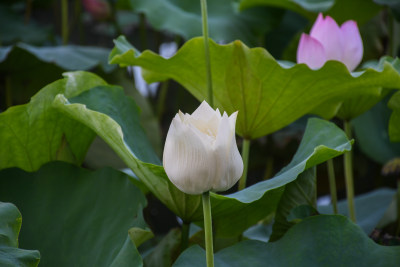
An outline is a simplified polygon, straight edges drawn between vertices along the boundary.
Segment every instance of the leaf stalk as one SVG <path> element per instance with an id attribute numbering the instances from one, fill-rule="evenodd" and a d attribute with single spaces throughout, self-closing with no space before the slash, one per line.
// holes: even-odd
<path id="1" fill-rule="evenodd" d="M 68 0 L 63 0 L 61 1 L 62 23 L 62 40 L 64 45 L 66 45 L 68 42 L 69 33 L 68 24 Z"/>
<path id="2" fill-rule="evenodd" d="M 247 177 L 248 167 L 249 154 L 250 146 L 250 139 L 243 139 L 242 150 L 243 168 L 243 172 L 242 176 L 239 181 L 238 191 L 243 190 L 246 186 Z"/>
<path id="3" fill-rule="evenodd" d="M 181 252 L 183 252 L 188 246 L 189 235 L 190 225 L 189 223 L 183 222 L 181 232 Z"/>
<path id="4" fill-rule="evenodd" d="M 211 64 L 209 47 L 208 32 L 208 27 L 207 6 L 207 1 L 205 0 L 200 0 L 201 4 L 202 22 L 203 35 L 204 43 L 205 61 L 206 63 L 206 75 L 208 92 L 207 96 L 209 105 L 214 108 L 213 94 L 212 79 Z"/>
<path id="5" fill-rule="evenodd" d="M 335 175 L 334 164 L 332 159 L 330 159 L 327 161 L 327 165 L 328 173 L 329 183 L 331 198 L 331 202 L 333 209 L 334 214 L 338 214 L 337 201 L 337 195 L 336 180 Z"/>
<path id="6" fill-rule="evenodd" d="M 352 149 L 344 154 L 344 163 L 345 175 L 346 191 L 347 197 L 348 207 L 350 218 L 355 224 L 356 220 L 355 210 L 354 199 L 354 187 L 353 174 Z M 350 122 L 346 119 L 344 122 L 344 129 L 347 136 L 350 140 L 352 138 Z"/>

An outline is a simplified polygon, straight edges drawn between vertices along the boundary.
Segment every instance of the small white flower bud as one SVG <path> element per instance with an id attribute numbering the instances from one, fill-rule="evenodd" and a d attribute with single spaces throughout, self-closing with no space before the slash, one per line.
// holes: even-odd
<path id="1" fill-rule="evenodd" d="M 237 147 L 235 136 L 235 125 L 237 116 L 237 112 L 233 113 L 230 117 L 225 113 L 221 116 L 220 111 L 212 109 L 204 100 L 201 105 L 194 111 L 192 115 L 179 112 L 173 119 L 168 132 L 165 144 L 163 158 L 163 166 L 169 178 L 174 185 L 182 191 L 188 194 L 201 194 L 207 191 L 224 191 L 232 187 L 241 177 L 243 170 L 243 162 Z"/>

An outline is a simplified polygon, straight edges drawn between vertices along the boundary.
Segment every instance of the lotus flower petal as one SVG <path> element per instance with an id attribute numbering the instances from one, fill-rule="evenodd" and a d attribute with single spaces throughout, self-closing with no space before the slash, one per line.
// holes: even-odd
<path id="1" fill-rule="evenodd" d="M 188 115 L 191 119 L 191 123 L 197 127 L 200 130 L 209 134 L 216 136 L 218 129 L 219 122 L 221 118 L 221 115 L 218 109 L 217 110 L 213 110 L 206 101 L 203 101 L 199 107 L 194 111 L 192 115 Z"/>
<path id="2" fill-rule="evenodd" d="M 363 55 L 363 45 L 360 33 L 358 29 L 356 21 L 349 20 L 342 24 L 340 28 L 341 30 L 342 49 L 343 49 L 342 59 L 341 61 L 347 66 L 350 71 L 353 71 L 360 63 L 362 59 Z"/>
<path id="3" fill-rule="evenodd" d="M 224 191 L 228 189 L 234 185 L 240 178 L 243 172 L 243 162 L 240 154 L 236 144 L 235 135 L 235 126 L 237 115 L 237 111 L 228 118 L 227 114 L 224 113 L 221 120 L 215 145 L 214 150 L 217 156 L 217 168 L 216 177 L 221 177 L 219 180 L 215 179 L 212 188 L 213 191 Z"/>
<path id="4" fill-rule="evenodd" d="M 180 118 L 175 117 L 172 122 L 168 133 L 165 145 L 163 157 L 163 163 L 165 171 L 173 184 L 182 191 L 191 194 L 200 194 L 207 189 L 210 182 L 212 170 L 215 169 L 215 160 L 212 159 L 212 153 L 210 153 L 210 149 L 197 133 L 193 129 L 193 128 L 180 121 Z"/>
<path id="5" fill-rule="evenodd" d="M 297 63 L 303 63 L 307 64 L 310 68 L 315 69 L 322 67 L 326 61 L 325 51 L 323 46 L 319 41 L 308 35 L 303 33 L 301 37 L 297 52 Z"/>
<path id="6" fill-rule="evenodd" d="M 179 112 L 174 118 L 170 126 L 164 148 L 163 162 L 164 168 L 171 182 L 182 191 L 189 194 L 201 194 L 207 191 L 219 191 L 226 190 L 233 186 L 239 179 L 243 171 L 243 163 L 236 144 L 235 135 L 235 127 L 237 112 L 233 113 L 229 118 L 225 112 L 222 117 L 218 110 L 214 110 L 204 101 L 197 110 L 192 115 Z"/>
<path id="7" fill-rule="evenodd" d="M 320 42 L 324 48 L 325 54 L 327 60 L 336 60 L 340 61 L 342 57 L 341 40 L 341 32 L 339 27 L 335 21 L 331 17 L 327 16 L 324 20 L 322 13 L 320 13 L 310 32 L 310 36 L 314 38 Z"/>

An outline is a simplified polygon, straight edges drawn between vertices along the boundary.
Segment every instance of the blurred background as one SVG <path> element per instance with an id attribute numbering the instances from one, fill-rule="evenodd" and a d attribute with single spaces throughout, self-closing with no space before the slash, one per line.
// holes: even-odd
<path id="1" fill-rule="evenodd" d="M 113 40 L 122 34 L 140 51 L 148 49 L 169 58 L 190 38 L 201 35 L 201 21 L 200 2 L 196 0 L 1 0 L 0 8 L 0 112 L 11 106 L 25 104 L 42 87 L 62 77 L 63 72 L 78 70 L 87 70 L 98 74 L 109 83 L 122 86 L 140 107 L 142 124 L 150 139 L 154 148 L 161 158 L 165 137 L 172 118 L 179 109 L 190 114 L 198 105 L 198 101 L 179 85 L 173 81 L 148 85 L 142 80 L 140 68 L 122 68 L 108 64 L 108 55 L 114 46 Z M 210 37 L 218 43 L 225 44 L 238 39 L 250 47 L 263 47 L 277 59 L 295 62 L 298 42 L 302 32 L 308 32 L 319 12 L 331 15 L 339 24 L 350 19 L 356 20 L 360 29 L 364 45 L 363 63 L 367 64 L 385 55 L 398 56 L 400 29 L 397 19 L 400 5 L 397 1 L 375 0 L 336 1 L 330 0 L 311 1 L 301 0 L 284 1 L 260 0 L 219 0 L 208 2 Z M 394 159 L 400 157 L 400 144 L 390 143 L 387 132 L 387 127 L 391 110 L 386 107 L 389 95 L 373 108 L 352 121 L 356 139 L 354 153 L 354 173 L 356 194 L 364 193 L 383 186 L 395 188 L 399 176 Z M 296 151 L 307 121 L 306 117 L 277 132 L 254 141 L 251 145 L 248 185 L 273 177 L 282 167 L 287 165 Z M 109 166 L 121 169 L 127 167 L 102 140 L 96 138 L 83 165 L 88 168 L 93 169 Z M 147 221 L 156 233 L 164 233 L 178 223 L 174 215 L 152 196 L 148 196 L 150 201 L 146 211 Z M 326 164 L 318 166 L 318 195 L 322 201 L 329 202 L 329 187 Z M 334 159 L 339 199 L 343 199 L 345 195 L 342 157 Z M 392 170 L 386 166 L 389 162 L 393 165 Z M 242 141 L 238 136 L 239 150 Z M 341 120 L 333 120 L 340 125 Z"/>

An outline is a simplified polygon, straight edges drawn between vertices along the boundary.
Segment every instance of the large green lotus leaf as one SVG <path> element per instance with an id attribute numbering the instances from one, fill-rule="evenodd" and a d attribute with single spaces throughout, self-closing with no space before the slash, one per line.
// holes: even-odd
<path id="1" fill-rule="evenodd" d="M 244 241 L 220 251 L 215 254 L 215 267 L 221 267 L 252 266 L 256 267 L 261 266 L 350 266 L 356 265 L 361 266 L 393 267 L 397 266 L 400 261 L 400 246 L 381 246 L 370 239 L 360 228 L 345 217 L 340 215 L 320 215 L 307 218 L 294 226 L 279 241 L 266 243 L 252 240 Z M 198 246 L 192 246 L 179 257 L 173 267 L 187 266 L 201 267 L 206 266 L 205 255 L 205 251 Z"/>
<path id="2" fill-rule="evenodd" d="M 40 60 L 40 61 L 53 64 L 65 70 L 87 70 L 92 69 L 97 66 L 101 66 L 105 72 L 109 72 L 116 68 L 107 64 L 107 58 L 109 51 L 108 49 L 97 47 L 92 47 L 71 45 L 48 47 L 38 47 L 23 43 L 20 43 L 14 46 L 0 48 L 0 63 L 2 63 L 4 69 L 7 70 L 11 67 L 12 69 L 25 67 L 23 64 L 27 62 L 27 57 L 22 60 L 14 58 L 8 62 L 3 63 L 14 50 L 22 50 L 28 52 L 32 56 Z"/>
<path id="3" fill-rule="evenodd" d="M 120 68 L 118 71 L 114 71 L 111 77 L 107 77 L 107 81 L 111 84 L 122 86 L 127 96 L 132 97 L 140 110 L 140 123 L 143 127 L 145 133 L 157 155 L 162 155 L 162 145 L 160 124 L 159 121 L 155 115 L 149 99 L 140 94 L 136 89 L 130 78 L 126 74 L 126 70 Z M 101 138 L 97 137 L 94 140 L 85 158 L 85 166 L 95 169 L 107 166 L 113 167 L 117 169 L 126 168 L 126 164 L 118 157 L 108 144 L 105 143 Z"/>
<path id="4" fill-rule="evenodd" d="M 348 20 L 356 20 L 358 23 L 363 24 L 373 17 L 380 11 L 381 7 L 373 2 L 377 0 L 355 0 L 351 1 L 343 0 L 241 0 L 240 5 L 241 10 L 257 6 L 273 6 L 291 10 L 304 16 L 311 20 L 315 19 L 318 12 L 323 12 L 333 17 L 340 24 Z M 363 9 L 359 9 L 361 5 Z"/>
<path id="5" fill-rule="evenodd" d="M 372 96 L 361 96 L 349 99 L 343 102 L 339 110 L 338 109 L 337 117 L 343 120 L 345 120 L 349 121 L 354 119 L 361 115 L 365 112 L 369 110 L 385 97 L 389 91 L 390 90 L 383 90 L 380 95 Z"/>
<path id="6" fill-rule="evenodd" d="M 162 166 L 151 164 L 152 163 L 160 164 L 159 159 L 155 155 L 143 131 L 138 122 L 138 109 L 132 100 L 122 100 L 123 93 L 121 88 L 105 87 L 99 87 L 75 98 L 67 99 L 66 96 L 59 94 L 54 101 L 54 106 L 61 111 L 87 126 L 97 133 L 117 154 L 155 196 L 176 214 L 184 220 L 190 222 L 202 219 L 201 206 L 201 197 L 197 196 L 184 194 L 171 183 L 166 174 Z"/>
<path id="7" fill-rule="evenodd" d="M 396 191 L 392 189 L 386 188 L 381 188 L 361 195 L 357 195 L 354 200 L 356 213 L 357 225 L 362 228 L 365 233 L 369 235 L 379 223 L 388 209 L 395 195 Z M 338 202 L 338 213 L 349 217 L 348 209 L 348 205 L 347 200 L 342 200 Z M 326 206 L 318 206 L 318 211 L 325 214 L 333 214 L 333 210 L 331 205 Z"/>
<path id="8" fill-rule="evenodd" d="M 153 111 L 148 98 L 146 98 L 139 93 L 134 87 L 131 79 L 127 79 L 125 70 L 120 69 L 120 71 L 114 72 L 113 79 L 109 80 L 111 84 L 115 83 L 124 88 L 126 95 L 132 97 L 140 110 L 140 124 L 142 125 L 148 139 L 157 155 L 161 155 L 162 153 L 161 131 L 159 122 Z M 117 169 L 126 168 L 127 166 L 101 138 L 95 138 L 85 158 L 85 165 L 95 169 L 106 166 L 111 166 Z"/>
<path id="9" fill-rule="evenodd" d="M 329 159 L 339 155 L 351 149 L 351 143 L 345 135 L 345 133 L 332 123 L 322 120 L 313 118 L 309 120 L 301 143 L 291 162 L 271 179 L 258 183 L 243 190 L 226 196 L 211 193 L 212 199 L 211 199 L 213 215 L 213 219 L 216 233 L 221 236 L 228 236 L 238 234 L 267 216 L 276 211 L 283 192 L 288 184 L 296 180 L 301 173 L 310 168 Z M 286 196 L 287 201 L 293 200 L 293 196 L 288 192 Z"/>
<path id="10" fill-rule="evenodd" d="M 290 222 L 287 218 L 293 209 L 299 206 L 304 205 L 308 205 L 312 207 L 316 207 L 316 168 L 310 168 L 299 175 L 297 179 L 286 185 L 282 196 L 280 200 L 277 208 L 271 235 L 270 240 L 275 241 L 282 237 L 286 232 L 291 227 L 296 223 Z"/>
<path id="11" fill-rule="evenodd" d="M 161 139 L 161 128 L 160 123 L 155 111 L 152 106 L 151 99 L 145 97 L 135 88 L 134 84 L 130 78 L 126 74 L 125 69 L 119 69 L 120 71 L 116 72 L 115 79 L 109 80 L 110 84 L 115 84 L 119 85 L 124 88 L 124 90 L 128 96 L 132 97 L 140 109 L 140 117 L 141 123 L 157 155 L 162 155 L 163 145 L 164 142 Z"/>
<path id="12" fill-rule="evenodd" d="M 140 111 L 137 105 L 131 98 L 126 96 L 122 88 L 115 86 L 98 86 L 79 95 L 70 99 L 70 103 L 84 103 L 87 109 L 99 111 L 106 114 L 120 125 L 124 133 L 128 133 L 124 137 L 124 141 L 130 145 L 130 148 L 133 155 L 140 160 L 154 164 L 160 164 L 160 162 L 154 151 L 141 126 L 139 117 Z"/>
<path id="13" fill-rule="evenodd" d="M 283 13 L 282 11 L 265 7 L 239 12 L 237 8 L 237 4 L 235 0 L 220 0 L 216 1 L 207 1 L 208 14 L 209 36 L 215 40 L 225 42 L 230 42 L 234 40 L 239 39 L 251 46 L 258 44 L 262 35 L 276 26 L 279 22 Z M 155 28 L 159 30 L 165 30 L 182 36 L 187 39 L 202 35 L 202 22 L 200 5 L 200 1 L 194 0 L 130 0 L 131 6 L 134 11 L 144 13 L 149 23 Z"/>
<path id="14" fill-rule="evenodd" d="M 81 164 L 88 148 L 94 137 L 94 133 L 89 129 L 83 125 L 59 112 L 51 106 L 55 95 L 62 93 L 70 97 L 74 96 L 93 87 L 106 84 L 103 80 L 94 74 L 83 72 L 75 72 L 73 73 L 66 73 L 64 78 L 46 86 L 31 99 L 30 103 L 12 107 L 0 114 L 0 148 L 0 169 L 11 167 L 17 167 L 29 171 L 37 170 L 40 166 L 47 162 L 57 160 L 61 160 L 78 164 Z"/>
<path id="15" fill-rule="evenodd" d="M 357 142 L 356 144 L 360 149 L 363 152 L 369 157 L 380 164 L 384 164 L 396 157 L 400 157 L 400 144 L 396 143 L 390 142 L 388 130 L 390 116 L 392 112 L 387 106 L 389 96 L 387 97 L 365 113 L 351 121 Z M 393 115 L 397 112 L 393 111 Z M 392 127 L 397 125 L 393 124 Z"/>
<path id="16" fill-rule="evenodd" d="M 13 267 L 17 266 L 26 267 L 37 267 L 40 259 L 40 252 L 31 250 L 26 250 L 18 248 L 18 237 L 21 227 L 22 222 L 22 218 L 20 213 L 16 206 L 10 203 L 0 202 L 0 266 L 7 267 Z"/>
<path id="17" fill-rule="evenodd" d="M 250 49 L 238 40 L 227 45 L 219 45 L 210 40 L 211 63 L 215 106 L 230 114 L 238 110 L 239 114 L 236 127 L 238 134 L 246 138 L 257 138 L 281 129 L 307 113 L 314 113 L 327 118 L 334 116 L 342 101 L 362 95 L 380 95 L 381 87 L 400 88 L 400 75 L 393 66 L 398 64 L 398 60 L 388 62 L 384 61 L 375 69 L 369 68 L 361 72 L 349 73 L 347 69 L 342 63 L 335 61 L 328 61 L 320 70 L 311 70 L 304 64 L 293 64 L 279 63 L 265 50 L 261 48 Z M 139 65 L 145 70 L 144 77 L 148 83 L 165 80 L 172 78 L 181 84 L 199 100 L 204 100 L 207 96 L 207 86 L 205 74 L 204 45 L 202 38 L 194 38 L 187 42 L 177 53 L 173 58 L 165 59 L 150 51 L 145 51 L 139 55 L 124 38 L 120 37 L 116 41 L 116 46 L 110 54 L 110 62 L 119 64 L 123 66 L 132 65 Z"/>
<path id="18" fill-rule="evenodd" d="M 383 88 L 380 93 L 381 94 L 375 95 L 370 95 L 358 96 L 354 98 L 349 99 L 343 102 L 336 116 L 344 120 L 348 120 L 349 121 L 357 117 L 365 112 L 369 110 L 384 98 L 392 90 Z M 368 67 L 376 69 L 382 69 L 385 62 L 390 62 L 395 69 L 400 73 L 400 63 L 397 59 L 393 59 L 389 57 L 382 57 L 380 61 L 374 60 L 369 61 L 363 64 L 362 68 L 368 68 Z"/>
<path id="19" fill-rule="evenodd" d="M 285 184 L 294 180 L 305 169 L 316 165 L 330 158 L 341 154 L 351 148 L 350 143 L 341 130 L 331 123 L 313 118 L 310 122 L 309 128 L 304 137 L 304 141 L 292 162 L 287 168 L 285 172 L 273 179 L 263 182 L 232 195 L 224 196 L 212 193 L 213 216 L 218 235 L 234 235 L 240 233 L 263 217 L 274 211 Z M 151 164 L 138 159 L 133 148 L 138 140 L 125 137 L 133 132 L 123 125 L 132 125 L 131 116 L 125 117 L 117 113 L 112 114 L 107 105 L 118 106 L 118 103 L 104 102 L 99 106 L 90 102 L 98 97 L 85 97 L 91 92 L 87 92 L 82 95 L 68 100 L 65 96 L 59 95 L 55 98 L 54 106 L 92 129 L 111 146 L 114 150 L 134 172 L 153 194 L 175 213 L 186 222 L 202 220 L 200 196 L 187 195 L 178 190 L 169 180 L 161 166 Z M 103 87 L 94 89 L 93 94 L 99 93 L 104 94 L 108 89 Z M 112 96 L 103 98 L 114 99 Z M 313 134 L 318 131 L 318 135 Z"/>
<path id="20" fill-rule="evenodd" d="M 389 133 L 390 141 L 395 142 L 400 142 L 400 92 L 397 92 L 397 93 L 393 95 L 389 101 L 388 105 L 393 111 L 389 121 Z"/>
<path id="21" fill-rule="evenodd" d="M 5 169 L 0 172 L 0 200 L 15 203 L 19 208 L 24 217 L 24 226 L 21 231 L 19 239 L 21 246 L 28 248 L 37 248 L 41 253 L 41 266 L 109 266 L 116 262 L 120 263 L 126 261 L 125 265 L 117 263 L 113 266 L 140 266 L 142 260 L 128 234 L 128 230 L 132 227 L 146 228 L 146 225 L 141 214 L 142 210 L 146 205 L 146 198 L 138 188 L 133 185 L 130 177 L 123 173 L 109 168 L 91 171 L 64 162 L 53 162 L 45 165 L 37 172 L 29 173 L 16 168 Z M 135 259 L 129 263 L 125 259 Z"/>

